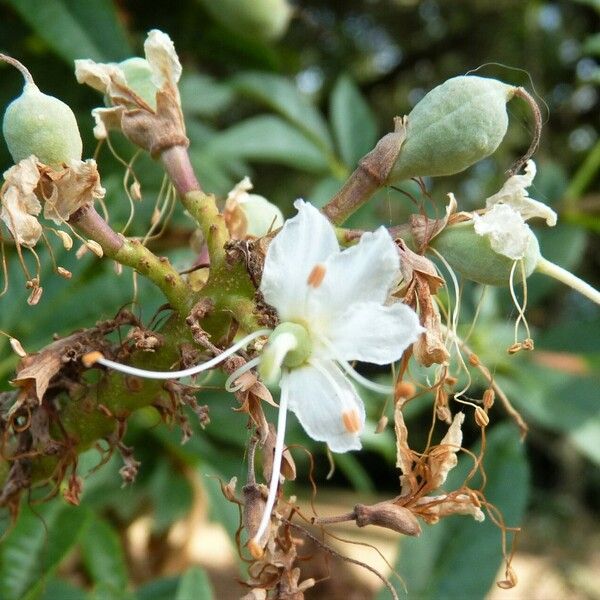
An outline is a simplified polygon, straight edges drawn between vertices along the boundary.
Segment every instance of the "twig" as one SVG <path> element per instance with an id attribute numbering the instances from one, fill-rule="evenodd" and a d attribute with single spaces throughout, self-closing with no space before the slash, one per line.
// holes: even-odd
<path id="1" fill-rule="evenodd" d="M 329 554 L 344 561 L 357 565 L 369 571 L 381 580 L 394 600 L 399 600 L 398 596 L 390 581 L 386 578 L 374 568 L 363 562 L 343 555 L 335 550 L 312 534 L 305 528 L 283 517 L 279 517 L 281 521 L 295 530 L 300 532 L 318 545 Z"/>

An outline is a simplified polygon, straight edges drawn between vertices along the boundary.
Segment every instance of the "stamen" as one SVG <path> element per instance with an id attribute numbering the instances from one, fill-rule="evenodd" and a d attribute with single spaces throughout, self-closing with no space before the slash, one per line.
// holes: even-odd
<path id="1" fill-rule="evenodd" d="M 357 372 L 350 364 L 347 360 L 343 359 L 337 352 L 334 346 L 323 336 L 319 336 L 319 340 L 331 351 L 336 361 L 349 376 L 362 386 L 373 391 L 384 395 L 388 395 L 394 393 L 394 387 L 380 384 L 371 381 Z"/>
<path id="2" fill-rule="evenodd" d="M 234 384 L 242 375 L 250 370 L 259 364 L 261 357 L 259 356 L 249 361 L 234 371 L 227 379 L 225 383 L 225 387 L 226 391 L 231 392 L 235 392 L 241 389 L 242 385 L 240 384 Z"/>
<path id="3" fill-rule="evenodd" d="M 463 369 L 467 379 L 465 386 L 459 392 L 455 393 L 455 398 L 459 398 L 471 387 L 472 379 L 470 372 L 465 362 L 457 340 L 459 339 L 457 333 L 460 310 L 461 290 L 455 272 L 445 258 L 436 250 L 432 248 L 431 249 L 444 265 L 451 278 L 454 290 L 455 300 L 455 304 L 452 311 L 452 317 L 448 324 L 446 340 L 451 339 L 455 347 L 457 354 L 457 358 L 462 369 Z M 448 297 L 449 307 L 451 302 L 450 294 L 448 291 Z"/>
<path id="4" fill-rule="evenodd" d="M 5 250 L 3 238 L 0 242 L 0 248 L 2 271 L 4 284 L 1 292 L 0 293 L 0 297 L 4 296 L 7 292 L 9 288 L 9 284 L 8 269 Z"/>
<path id="5" fill-rule="evenodd" d="M 263 352 L 260 364 L 260 373 L 261 377 L 266 383 L 270 383 L 277 379 L 282 365 L 285 358 L 288 353 L 296 348 L 298 344 L 297 338 L 293 334 L 285 332 L 275 336 L 275 339 L 271 339 Z"/>
<path id="6" fill-rule="evenodd" d="M 256 552 L 257 547 L 262 549 L 261 539 L 266 530 L 271 518 L 271 514 L 275 503 L 277 490 L 279 483 L 286 423 L 288 398 L 287 385 L 281 388 L 277 428 L 277 434 L 274 452 L 271 481 L 270 480 L 268 495 L 263 514 L 257 531 L 253 538 L 249 541 L 248 546 Z"/>
<path id="7" fill-rule="evenodd" d="M 342 421 L 345 429 L 350 433 L 358 433 L 361 428 L 360 420 L 358 412 L 354 408 L 353 410 L 342 412 Z"/>
<path id="8" fill-rule="evenodd" d="M 318 288 L 322 283 L 326 273 L 326 267 L 322 264 L 316 264 L 311 271 L 308 277 L 307 282 L 308 285 L 313 288 Z"/>
<path id="9" fill-rule="evenodd" d="M 227 349 L 217 356 L 205 362 L 186 369 L 175 371 L 155 371 L 147 370 L 123 364 L 107 359 L 103 357 L 97 358 L 94 362 L 129 375 L 150 379 L 176 379 L 193 375 L 213 368 L 219 364 L 255 339 L 259 337 L 265 336 L 272 332 L 270 329 L 261 329 L 250 334 Z M 84 355 L 89 358 L 91 353 Z"/>
<path id="10" fill-rule="evenodd" d="M 525 311 L 527 304 L 527 293 L 526 278 L 522 259 L 513 263 L 510 273 L 509 282 L 510 293 L 514 304 L 519 314 L 515 322 L 514 331 L 514 338 L 515 342 L 513 346 L 518 345 L 518 332 L 520 323 L 522 320 L 526 330 L 527 339 L 531 339 L 531 336 L 527 320 L 525 316 Z M 516 267 L 519 262 L 521 263 L 521 272 L 524 289 L 524 295 L 522 304 L 518 301 L 514 287 L 514 276 Z"/>

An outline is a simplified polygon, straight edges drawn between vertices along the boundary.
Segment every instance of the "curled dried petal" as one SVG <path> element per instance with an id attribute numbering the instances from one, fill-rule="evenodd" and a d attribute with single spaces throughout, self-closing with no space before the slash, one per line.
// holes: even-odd
<path id="1" fill-rule="evenodd" d="M 428 461 L 430 468 L 430 478 L 429 483 L 432 489 L 436 489 L 444 483 L 450 470 L 454 468 L 458 462 L 457 453 L 460 449 L 462 444 L 462 434 L 461 427 L 465 418 L 465 413 L 457 413 L 454 418 L 445 436 L 441 441 L 439 446 L 430 453 Z"/>
<path id="2" fill-rule="evenodd" d="M 17 243 L 29 247 L 33 247 L 41 237 L 42 228 L 36 217 L 41 211 L 41 205 L 35 193 L 40 177 L 37 158 L 30 156 L 7 170 L 4 174 L 5 181 L 1 191 L 1 205 L 0 218 L 6 225 Z"/>

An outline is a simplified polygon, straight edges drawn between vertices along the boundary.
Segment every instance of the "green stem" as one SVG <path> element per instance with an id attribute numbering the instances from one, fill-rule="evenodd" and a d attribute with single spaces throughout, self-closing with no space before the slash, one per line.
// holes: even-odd
<path id="1" fill-rule="evenodd" d="M 154 283 L 162 291 L 172 307 L 182 316 L 187 316 L 192 305 L 192 291 L 185 281 L 171 265 L 166 257 L 157 257 L 138 240 L 125 240 L 119 251 L 113 252 L 106 252 L 107 256 L 124 265 L 131 267 Z"/>
<path id="2" fill-rule="evenodd" d="M 123 265 L 131 267 L 154 283 L 165 295 L 172 307 L 185 317 L 191 307 L 191 290 L 175 269 L 171 266 L 166 258 L 159 258 L 137 240 L 129 240 L 116 233 L 98 213 L 91 203 L 84 206 L 71 215 L 69 223 L 88 238 L 98 243 L 106 256 L 113 259 Z"/>
<path id="3" fill-rule="evenodd" d="M 226 255 L 225 250 L 225 245 L 229 240 L 229 236 L 224 219 L 218 210 L 214 196 L 206 194 L 201 191 L 191 191 L 180 197 L 185 208 L 196 221 L 200 227 L 207 245 L 211 263 L 211 269 L 218 268 L 224 264 Z"/>
<path id="4" fill-rule="evenodd" d="M 542 257 L 540 257 L 535 270 L 553 278 L 570 287 L 592 301 L 600 305 L 600 292 L 587 283 L 576 276 L 567 270 L 553 263 Z"/>
<path id="5" fill-rule="evenodd" d="M 386 185 L 405 138 L 406 132 L 403 121 L 397 120 L 395 124 L 395 131 L 386 135 L 380 139 L 375 148 L 361 159 L 357 168 L 350 176 L 342 188 L 324 207 L 323 211 L 334 225 L 341 225 L 357 210 L 371 198 L 378 190 Z"/>

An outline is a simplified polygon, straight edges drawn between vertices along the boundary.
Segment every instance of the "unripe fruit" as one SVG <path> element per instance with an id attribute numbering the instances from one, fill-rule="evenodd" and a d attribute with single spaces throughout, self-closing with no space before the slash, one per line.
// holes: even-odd
<path id="1" fill-rule="evenodd" d="M 56 98 L 42 93 L 35 84 L 27 82 L 24 87 L 22 94 L 9 105 L 5 112 L 3 122 L 3 134 L 10 153 L 15 163 L 32 155 L 36 156 L 40 162 L 52 166 L 59 166 L 72 160 L 82 160 L 82 141 L 74 114 L 68 105 Z"/>
<path id="2" fill-rule="evenodd" d="M 264 41 L 276 40 L 282 36 L 287 29 L 292 13 L 292 9 L 286 0 L 199 0 L 215 20 L 228 29 L 248 38 L 258 38 Z"/>
<path id="3" fill-rule="evenodd" d="M 430 246 L 439 252 L 453 269 L 467 279 L 476 282 L 487 285 L 502 286 L 509 285 L 511 272 L 513 268 L 514 260 L 496 252 L 492 248 L 488 237 L 479 235 L 475 232 L 473 222 L 469 221 L 447 227 L 430 242 Z M 523 261 L 525 276 L 529 277 L 535 269 L 541 257 L 537 237 L 530 231 L 529 243 Z M 514 283 L 521 283 L 521 268 L 517 266 L 514 272 Z"/>
<path id="4" fill-rule="evenodd" d="M 493 79 L 471 76 L 460 76 L 448 80 L 430 91 L 413 109 L 408 116 L 406 138 L 388 179 L 388 183 L 415 177 L 451 175 L 460 172 L 494 152 L 506 134 L 508 123 L 506 104 L 515 94 L 517 88 Z"/>
<path id="5" fill-rule="evenodd" d="M 156 108 L 156 98 L 157 88 L 152 81 L 152 70 L 147 60 L 140 57 L 133 57 L 123 61 L 118 65 L 125 76 L 128 86 L 150 106 L 154 109 Z"/>

